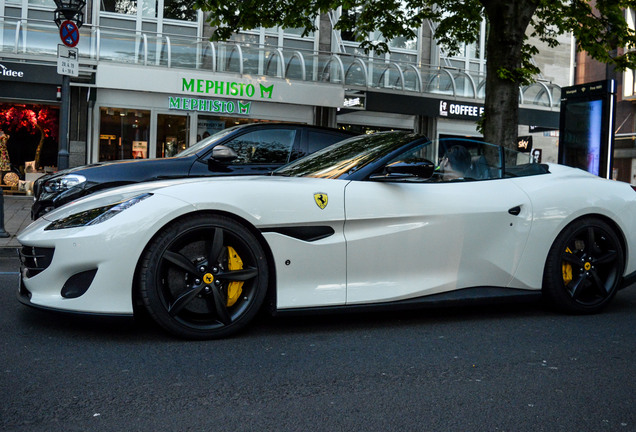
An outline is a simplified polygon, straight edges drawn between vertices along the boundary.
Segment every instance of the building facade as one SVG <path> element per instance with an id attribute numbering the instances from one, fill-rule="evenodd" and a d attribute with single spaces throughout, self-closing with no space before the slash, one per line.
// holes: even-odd
<path id="1" fill-rule="evenodd" d="M 235 34 L 228 42 L 209 42 L 209 29 L 202 12 L 189 8 L 190 0 L 105 0 L 88 2 L 84 10 L 85 22 L 78 35 L 78 75 L 70 78 L 71 106 L 69 132 L 70 166 L 113 160 L 172 156 L 207 135 L 237 124 L 260 121 L 301 122 L 368 132 L 398 129 L 417 131 L 435 139 L 442 136 L 480 136 L 475 124 L 483 107 L 485 76 L 485 25 L 478 43 L 465 47 L 460 56 L 449 57 L 434 43 L 431 22 L 421 27 L 415 40 L 390 40 L 391 52 L 381 55 L 362 53 L 347 35 L 331 29 L 339 11 L 319 17 L 317 32 L 304 37 L 296 29 L 261 29 Z M 4 0 L 0 5 L 0 126 L 9 137 L 7 150 L 14 169 L 23 173 L 31 166 L 40 171 L 56 169 L 62 77 L 58 73 L 60 34 L 53 20 L 54 0 Z M 520 135 L 532 136 L 534 148 L 541 148 L 544 160 L 555 161 L 557 137 L 560 87 L 572 84 L 572 59 L 571 40 L 565 37 L 559 49 L 546 49 L 535 59 L 544 74 L 536 84 L 522 89 Z"/>

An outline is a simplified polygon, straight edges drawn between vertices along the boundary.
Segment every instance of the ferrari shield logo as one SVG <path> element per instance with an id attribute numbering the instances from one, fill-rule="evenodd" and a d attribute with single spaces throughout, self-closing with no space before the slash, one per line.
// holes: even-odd
<path id="1" fill-rule="evenodd" d="M 323 209 L 327 206 L 328 202 L 328 195 L 325 193 L 315 193 L 314 195 L 314 199 L 319 208 Z"/>

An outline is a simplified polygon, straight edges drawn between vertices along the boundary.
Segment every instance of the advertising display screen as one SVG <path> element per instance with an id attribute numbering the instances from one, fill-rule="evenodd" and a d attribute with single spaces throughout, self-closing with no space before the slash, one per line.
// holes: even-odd
<path id="1" fill-rule="evenodd" d="M 610 178 L 613 155 L 613 136 L 615 87 L 613 80 L 570 87 L 562 89 L 561 109 L 560 118 L 559 163 L 569 166 L 579 168 L 598 176 Z"/>
<path id="2" fill-rule="evenodd" d="M 603 118 L 602 114 L 603 100 L 592 100 L 594 101 L 574 102 L 568 103 L 565 108 L 565 132 L 561 140 L 560 144 L 564 146 L 562 163 L 566 165 L 583 169 L 596 175 L 600 175 L 600 168 L 602 132 L 602 124 Z"/>

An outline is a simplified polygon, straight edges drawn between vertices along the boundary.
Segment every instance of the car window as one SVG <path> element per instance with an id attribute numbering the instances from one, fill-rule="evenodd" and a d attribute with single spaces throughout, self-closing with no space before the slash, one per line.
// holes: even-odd
<path id="1" fill-rule="evenodd" d="M 237 153 L 238 157 L 232 164 L 284 164 L 288 162 L 294 143 L 297 131 L 292 129 L 268 129 L 266 130 L 255 130 L 242 135 L 224 144 L 232 149 Z"/>
<path id="2" fill-rule="evenodd" d="M 189 156 L 197 153 L 204 150 L 209 147 L 222 140 L 226 136 L 234 131 L 238 126 L 235 127 L 224 129 L 212 135 L 207 137 L 200 141 L 187 148 L 176 155 L 176 156 L 181 157 Z"/>
<path id="3" fill-rule="evenodd" d="M 312 153 L 337 142 L 344 140 L 348 136 L 338 135 L 322 131 L 309 130 L 307 135 L 308 139 L 308 143 L 307 147 L 308 153 Z"/>

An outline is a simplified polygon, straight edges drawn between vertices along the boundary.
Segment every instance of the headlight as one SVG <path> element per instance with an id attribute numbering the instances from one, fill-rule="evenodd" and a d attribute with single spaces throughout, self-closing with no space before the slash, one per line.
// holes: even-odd
<path id="1" fill-rule="evenodd" d="M 48 193 L 60 193 L 78 185 L 85 182 L 86 178 L 82 175 L 70 174 L 59 176 L 46 181 L 43 186 L 44 191 Z"/>
<path id="2" fill-rule="evenodd" d="M 46 227 L 45 230 L 51 230 L 71 228 L 94 225 L 104 222 L 136 204 L 151 196 L 151 193 L 146 193 L 126 200 L 74 214 L 62 219 L 56 220 Z"/>

